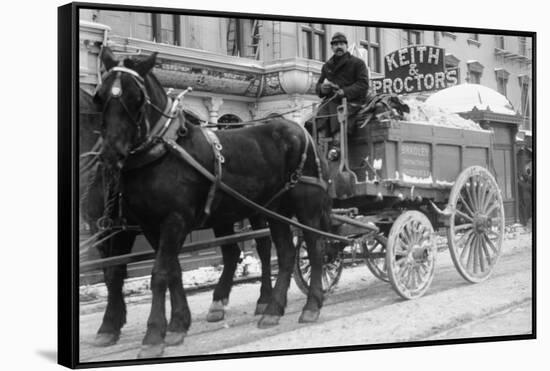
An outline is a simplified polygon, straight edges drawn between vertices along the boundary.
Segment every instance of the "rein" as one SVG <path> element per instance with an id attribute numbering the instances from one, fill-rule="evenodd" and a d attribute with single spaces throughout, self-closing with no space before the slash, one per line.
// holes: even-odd
<path id="1" fill-rule="evenodd" d="M 349 244 L 353 242 L 351 239 L 327 232 L 321 231 L 303 224 L 274 212 L 250 200 L 223 182 L 220 181 L 218 185 L 221 190 L 233 197 L 247 206 L 270 218 L 322 236 Z M 215 176 L 206 169 L 197 161 L 187 151 L 177 144 L 174 140 L 162 138 L 162 139 L 169 149 L 172 152 L 176 154 L 188 163 L 206 178 L 212 182 L 216 181 Z"/>

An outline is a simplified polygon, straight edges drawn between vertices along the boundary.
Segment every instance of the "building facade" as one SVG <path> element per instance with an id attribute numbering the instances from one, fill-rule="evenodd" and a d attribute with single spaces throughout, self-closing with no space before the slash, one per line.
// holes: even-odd
<path id="1" fill-rule="evenodd" d="M 347 35 L 350 47 L 367 49 L 365 59 L 373 77 L 384 75 L 384 57 L 393 51 L 409 45 L 434 45 L 445 49 L 445 66 L 457 70 L 457 83 L 472 83 L 481 84 L 496 90 L 508 98 L 521 120 L 521 128 L 532 130 L 531 115 L 532 39 L 525 37 L 433 31 L 310 23 L 301 23 L 252 19 L 178 15 L 99 10 L 81 10 L 81 56 L 81 82 L 91 87 L 97 83 L 97 54 L 101 45 L 107 43 L 118 52 L 133 54 L 159 51 L 159 60 L 155 73 L 164 86 L 180 90 L 192 85 L 194 90 L 184 102 L 187 107 L 205 121 L 244 121 L 277 113 L 287 113 L 287 118 L 303 123 L 312 116 L 312 106 L 319 101 L 313 91 L 322 65 L 331 55 L 330 36 L 339 30 Z"/>

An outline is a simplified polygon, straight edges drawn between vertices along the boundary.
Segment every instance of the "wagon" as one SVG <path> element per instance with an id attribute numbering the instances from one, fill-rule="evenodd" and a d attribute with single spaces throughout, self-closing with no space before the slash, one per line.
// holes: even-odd
<path id="1" fill-rule="evenodd" d="M 321 151 L 329 160 L 331 182 L 329 191 L 333 199 L 332 232 L 352 238 L 353 244 L 327 240 L 323 278 L 323 289 L 329 293 L 337 284 L 343 269 L 343 251 L 349 250 L 362 255 L 369 270 L 379 279 L 389 282 L 401 297 L 411 299 L 419 297 L 427 291 L 433 278 L 438 248 L 439 232 L 446 231 L 448 248 L 455 267 L 465 280 L 474 283 L 486 280 L 493 271 L 501 253 L 505 220 L 502 196 L 491 170 L 493 166 L 491 132 L 480 129 L 468 129 L 405 121 L 389 117 L 372 120 L 349 135 L 342 135 L 341 143 L 335 145 L 332 138 L 318 138 Z M 296 260 L 294 278 L 301 290 L 307 292 L 310 270 L 307 252 L 298 231 L 294 240 L 299 249 Z M 340 133 L 349 132 L 345 102 L 339 109 Z"/>
<path id="2" fill-rule="evenodd" d="M 388 118 L 372 120 L 348 136 L 344 135 L 337 146 L 332 138 L 315 138 L 321 154 L 328 159 L 330 176 L 329 192 L 333 200 L 331 237 L 324 236 L 325 252 L 323 271 L 323 289 L 327 293 L 333 290 L 340 279 L 344 266 L 344 252 L 348 250 L 363 257 L 369 270 L 378 278 L 391 284 L 397 293 L 404 298 L 411 299 L 421 296 L 427 291 L 433 278 L 438 247 L 437 242 L 439 229 L 446 229 L 448 245 L 453 262 L 461 276 L 469 282 L 481 282 L 490 276 L 500 256 L 504 230 L 504 212 L 502 196 L 494 177 L 488 169 L 492 169 L 492 137 L 490 131 L 478 129 L 463 129 L 419 123 Z M 295 282 L 304 293 L 308 291 L 310 268 L 306 247 L 298 227 L 293 238 L 297 251 L 294 272 Z M 80 274 L 110 266 L 152 259 L 155 254 L 151 251 L 126 254 L 85 262 L 80 265 Z M 265 229 L 183 245 L 180 253 L 190 252 L 224 244 L 268 236 L 270 231 Z M 348 133 L 348 119 L 345 102 L 338 113 L 342 133 Z"/>

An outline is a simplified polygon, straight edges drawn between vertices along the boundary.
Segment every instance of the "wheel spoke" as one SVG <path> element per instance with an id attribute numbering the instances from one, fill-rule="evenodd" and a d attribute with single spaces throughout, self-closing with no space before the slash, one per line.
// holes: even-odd
<path id="1" fill-rule="evenodd" d="M 479 205 L 480 207 L 478 196 L 479 181 L 476 181 L 476 177 L 474 174 L 471 179 L 471 190 L 474 201 L 476 211 L 477 210 L 479 210 Z"/>
<path id="2" fill-rule="evenodd" d="M 485 200 L 484 204 L 482 206 L 481 212 L 487 215 L 487 208 L 491 203 L 493 201 L 497 203 L 498 203 L 497 190 L 495 189 L 490 189 L 489 191 L 489 195 Z"/>
<path id="3" fill-rule="evenodd" d="M 464 239 L 465 238 L 470 236 L 473 232 L 473 230 L 471 229 L 467 231 L 458 238 L 458 240 L 454 241 L 455 246 L 458 246 Z"/>
<path id="4" fill-rule="evenodd" d="M 474 210 L 477 210 L 477 204 L 476 206 L 475 200 L 472 195 L 473 186 L 473 182 L 472 179 L 470 179 L 470 183 L 465 185 L 465 189 L 471 205 Z"/>
<path id="5" fill-rule="evenodd" d="M 494 253 L 496 255 L 498 255 L 499 251 L 495 245 L 494 244 L 492 240 L 486 235 L 484 235 L 484 238 L 486 242 Z"/>
<path id="6" fill-rule="evenodd" d="M 468 204 L 464 199 L 461 193 L 459 193 L 458 196 L 461 201 L 461 205 L 465 207 L 467 212 L 472 216 L 474 215 L 474 213 Z M 458 201 L 457 203 L 457 209 L 458 207 Z"/>
<path id="7" fill-rule="evenodd" d="M 466 259 L 464 259 L 469 252 L 471 248 L 471 241 L 474 235 L 473 233 L 470 233 L 464 244 L 464 246 L 460 256 L 460 261 L 464 261 Z"/>
<path id="8" fill-rule="evenodd" d="M 472 222 L 473 222 L 473 218 L 469 216 L 461 211 L 457 209 L 455 209 L 455 213 L 467 220 L 467 221 Z"/>
<path id="9" fill-rule="evenodd" d="M 484 251 L 482 245 L 482 238 L 478 238 L 477 253 L 478 251 L 479 264 L 480 270 L 482 273 L 485 272 L 485 266 Z"/>
<path id="10" fill-rule="evenodd" d="M 414 279 L 412 271 L 412 267 L 408 267 L 407 272 L 408 270 L 407 278 L 405 286 L 407 288 L 410 290 L 412 286 L 413 288 L 414 286 Z"/>
<path id="11" fill-rule="evenodd" d="M 489 209 L 486 213 L 483 213 L 487 216 L 489 216 L 491 215 L 493 211 L 497 210 L 500 206 L 500 204 L 495 202 Z"/>
<path id="12" fill-rule="evenodd" d="M 480 211 L 483 211 L 483 206 L 485 203 L 487 195 L 488 187 L 487 189 L 488 183 L 490 181 L 486 180 L 481 184 L 481 189 L 479 190 L 479 194 L 480 198 L 479 199 Z"/>
<path id="13" fill-rule="evenodd" d="M 476 236 L 474 233 L 470 246 L 469 244 L 470 248 L 468 254 L 467 262 L 466 266 L 468 270 L 472 270 L 471 269 L 473 265 L 474 252 L 473 252 L 475 244 Z"/>
<path id="14" fill-rule="evenodd" d="M 473 224 L 471 223 L 466 223 L 455 227 L 455 232 L 461 231 L 466 229 L 470 229 L 470 231 L 473 227 Z"/>
<path id="15" fill-rule="evenodd" d="M 476 236 L 474 243 L 472 247 L 473 253 L 473 270 L 474 274 L 478 272 L 479 271 L 479 267 L 478 248 L 478 244 L 479 238 Z"/>
<path id="16" fill-rule="evenodd" d="M 489 267 L 492 266 L 492 261 L 489 250 L 487 247 L 487 243 L 485 239 L 485 237 L 484 235 L 481 239 L 481 246 L 485 256 L 486 260 L 487 263 Z"/>

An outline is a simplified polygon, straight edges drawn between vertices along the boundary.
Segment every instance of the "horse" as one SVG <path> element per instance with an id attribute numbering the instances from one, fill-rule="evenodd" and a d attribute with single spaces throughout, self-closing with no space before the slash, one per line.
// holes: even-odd
<path id="1" fill-rule="evenodd" d="M 282 118 L 268 118 L 260 125 L 219 132 L 214 137 L 203 128 L 187 124 L 183 115 L 166 114 L 170 101 L 152 70 L 156 62 L 156 52 L 142 60 L 127 58 L 120 63 L 109 48 L 104 48 L 100 58 L 107 72 L 94 98 L 103 111 L 101 155 L 106 165 L 119 171 L 119 180 L 123 199 L 138 222 L 146 238 L 156 252 L 151 278 L 152 302 L 146 330 L 138 358 L 161 357 L 165 346 L 182 344 L 191 324 L 191 315 L 182 281 L 182 274 L 177 254 L 188 233 L 199 226 L 214 227 L 243 219 L 258 212 L 225 191 L 211 191 L 217 182 L 230 188 L 248 200 L 266 206 L 284 218 L 296 217 L 306 227 L 304 235 L 312 268 L 311 282 L 306 302 L 299 318 L 299 323 L 310 323 L 318 320 L 323 301 L 323 293 L 321 280 L 324 243 L 312 229 L 328 231 L 330 227 L 331 200 L 327 191 L 327 168 L 325 160 L 318 156 L 311 137 L 298 123 Z M 260 328 L 269 328 L 277 325 L 284 314 L 296 252 L 289 225 L 272 215 L 268 219 L 271 236 L 276 248 L 279 270 L 269 303 L 256 325 Z M 171 313 L 169 323 L 166 318 L 165 295 L 168 290 L 170 295 Z M 216 174 L 216 168 L 221 172 L 213 183 L 200 169 Z M 166 120 L 171 120 L 167 131 L 153 136 Z M 190 156 L 182 160 L 182 153 Z M 210 213 L 204 212 L 210 206 Z"/>
<path id="2" fill-rule="evenodd" d="M 119 212 L 119 202 L 114 202 L 112 211 L 105 215 L 105 194 L 114 192 L 104 187 L 105 174 L 103 165 L 98 159 L 97 152 L 100 137 L 101 123 L 101 112 L 93 100 L 93 96 L 81 88 L 79 92 L 79 148 L 81 169 L 79 187 L 81 218 L 89 227 L 90 234 L 94 235 L 99 232 L 97 221 L 104 216 L 115 219 Z M 125 264 L 103 268 L 104 280 L 108 291 L 107 304 L 101 325 L 93 342 L 95 346 L 104 347 L 116 344 L 119 339 L 122 328 L 126 322 L 126 307 L 123 294 L 123 284 L 128 272 Z M 237 243 L 221 245 L 223 270 L 213 292 L 213 299 L 206 318 L 209 323 L 222 320 L 225 315 L 225 307 L 228 303 L 234 276 L 241 251 Z M 261 262 L 261 287 L 254 314 L 262 314 L 271 298 L 272 287 L 271 276 L 271 238 L 255 238 L 257 252 Z M 95 245 L 100 257 L 105 258 L 130 253 L 139 232 L 124 229 L 105 241 Z M 234 233 L 233 223 L 220 223 L 213 228 L 215 237 L 223 237 Z M 253 214 L 249 219 L 252 229 L 256 230 L 268 227 L 265 219 Z M 136 223 L 133 217 L 124 207 L 122 213 L 128 224 L 132 225 Z M 200 121 L 190 113 L 186 112 L 186 120 L 197 125 Z"/>

